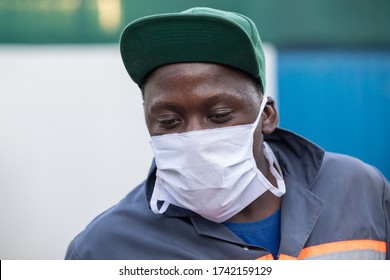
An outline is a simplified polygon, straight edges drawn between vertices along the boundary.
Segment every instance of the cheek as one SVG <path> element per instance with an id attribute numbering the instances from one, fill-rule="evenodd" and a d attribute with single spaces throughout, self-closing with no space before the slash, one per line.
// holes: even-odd
<path id="1" fill-rule="evenodd" d="M 263 135 L 261 131 L 261 125 L 259 124 L 254 133 L 253 150 L 253 154 L 255 159 L 257 159 L 259 157 L 261 150 L 263 138 Z"/>

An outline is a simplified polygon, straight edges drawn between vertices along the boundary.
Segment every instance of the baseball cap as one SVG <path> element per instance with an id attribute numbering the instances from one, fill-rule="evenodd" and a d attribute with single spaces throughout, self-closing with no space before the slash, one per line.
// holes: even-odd
<path id="1" fill-rule="evenodd" d="M 253 21 L 241 14 L 204 7 L 196 7 L 177 13 L 171 13 L 159 14 L 140 18 L 127 25 L 121 34 L 120 43 L 120 50 L 123 62 L 127 71 L 132 79 L 137 84 L 141 86 L 148 73 L 161 66 L 169 64 L 188 62 L 201 62 L 221 64 L 235 68 L 245 72 L 261 83 L 264 92 L 265 88 L 265 59 L 260 36 Z"/>

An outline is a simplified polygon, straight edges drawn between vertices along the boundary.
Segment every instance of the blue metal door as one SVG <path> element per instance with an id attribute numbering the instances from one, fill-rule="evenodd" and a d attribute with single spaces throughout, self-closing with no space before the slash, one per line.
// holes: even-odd
<path id="1" fill-rule="evenodd" d="M 390 179 L 390 164 L 388 160 L 390 153 L 390 50 L 366 51 L 368 50 L 281 50 L 278 54 L 278 80 L 280 119 L 280 126 L 295 131 L 318 144 L 329 151 L 345 153 L 359 158 L 377 167 L 386 177 Z"/>

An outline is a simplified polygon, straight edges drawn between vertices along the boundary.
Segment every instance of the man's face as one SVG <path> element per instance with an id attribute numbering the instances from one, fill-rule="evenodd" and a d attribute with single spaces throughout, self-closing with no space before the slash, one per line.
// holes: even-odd
<path id="1" fill-rule="evenodd" d="M 161 67 L 154 71 L 147 80 L 143 89 L 145 116 L 147 127 L 151 136 L 176 133 L 253 123 L 257 116 L 262 98 L 253 80 L 241 72 L 237 70 L 219 65 L 206 63 L 181 63 Z"/>

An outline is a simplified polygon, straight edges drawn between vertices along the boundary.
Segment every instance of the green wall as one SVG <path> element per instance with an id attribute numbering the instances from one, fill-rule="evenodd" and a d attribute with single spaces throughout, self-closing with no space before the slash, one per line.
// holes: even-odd
<path id="1" fill-rule="evenodd" d="M 324 46 L 349 47 L 390 47 L 390 0 L 384 0 L 268 0 L 158 0 L 52 0 L 0 0 L 0 43 L 100 43 L 117 42 L 121 31 L 128 22 L 142 16 L 156 13 L 178 11 L 195 6 L 206 6 L 236 11 L 247 15 L 255 21 L 264 41 L 271 42 L 280 47 Z"/>

